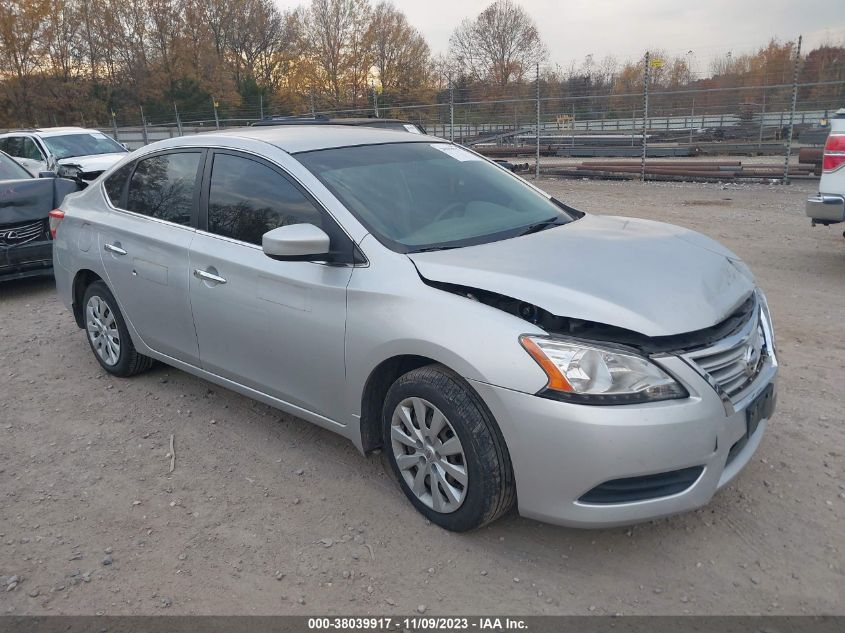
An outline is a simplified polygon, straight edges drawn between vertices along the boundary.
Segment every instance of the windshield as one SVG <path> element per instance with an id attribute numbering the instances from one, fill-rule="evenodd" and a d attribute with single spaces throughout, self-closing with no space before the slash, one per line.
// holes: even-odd
<path id="1" fill-rule="evenodd" d="M 123 152 L 128 152 L 124 147 L 106 135 L 100 132 L 93 131 L 55 136 L 42 137 L 42 141 L 56 158 L 61 159 L 73 157 Z"/>
<path id="2" fill-rule="evenodd" d="M 32 175 L 24 168 L 3 152 L 0 152 L 0 180 L 12 180 L 32 178 Z"/>
<path id="3" fill-rule="evenodd" d="M 464 149 L 447 143 L 399 143 L 341 148 L 297 153 L 296 158 L 331 190 L 358 219 L 385 245 L 400 252 L 413 252 L 478 244 L 509 238 L 572 220 L 558 205 L 510 173 Z"/>

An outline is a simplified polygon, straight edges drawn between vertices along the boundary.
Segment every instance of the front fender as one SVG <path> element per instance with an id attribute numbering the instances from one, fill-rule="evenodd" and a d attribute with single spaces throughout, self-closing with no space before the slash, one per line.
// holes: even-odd
<path id="1" fill-rule="evenodd" d="M 546 375 L 520 345 L 519 336 L 526 333 L 543 334 L 542 330 L 526 321 L 477 301 L 428 286 L 420 278 L 413 264 L 406 256 L 371 247 L 367 252 L 371 266 L 354 269 L 347 294 L 347 329 L 346 336 L 347 404 L 354 417 L 360 415 L 361 399 L 367 380 L 375 368 L 385 360 L 402 355 L 422 356 L 445 365 L 466 379 L 533 394 L 546 385 Z"/>

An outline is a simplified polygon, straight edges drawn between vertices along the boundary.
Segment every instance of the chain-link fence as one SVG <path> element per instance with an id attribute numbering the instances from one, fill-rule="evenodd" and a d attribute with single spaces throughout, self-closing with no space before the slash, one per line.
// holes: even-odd
<path id="1" fill-rule="evenodd" d="M 492 99 L 455 85 L 439 91 L 430 103 L 402 103 L 374 93 L 368 103 L 337 109 L 311 109 L 302 116 L 397 118 L 422 125 L 428 133 L 481 149 L 490 156 L 589 159 L 660 159 L 734 155 L 788 157 L 794 147 L 814 147 L 825 143 L 828 117 L 845 104 L 845 81 L 779 83 L 711 88 L 651 89 L 646 100 L 646 81 L 640 89 L 622 93 L 585 90 L 574 94 L 556 94 L 560 88 L 540 80 L 513 88 L 510 93 Z M 205 109 L 183 112 L 173 105 L 171 117 L 160 107 L 156 116 L 147 117 L 139 106 L 138 112 L 114 112 L 105 120 L 68 120 L 60 123 L 99 128 L 133 149 L 157 140 L 250 124 L 268 116 L 290 113 L 286 109 L 260 98 L 235 105 L 214 101 Z M 775 157 L 766 175 L 775 177 Z M 800 177 L 801 168 L 792 171 Z"/>

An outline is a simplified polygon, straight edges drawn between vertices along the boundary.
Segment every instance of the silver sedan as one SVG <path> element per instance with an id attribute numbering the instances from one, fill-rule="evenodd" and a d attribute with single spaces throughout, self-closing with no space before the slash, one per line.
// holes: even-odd
<path id="1" fill-rule="evenodd" d="M 396 131 L 326 125 L 244 129 L 168 140 L 135 151 L 51 215 L 57 288 L 105 372 L 130 377 L 161 361 L 347 436 L 364 453 L 383 449 L 409 502 L 434 523 L 456 532 L 478 528 L 518 506 L 520 514 L 559 524 L 588 527 L 636 522 L 700 507 L 741 471 L 758 446 L 775 405 L 777 362 L 767 303 L 747 267 L 730 251 L 700 234 L 662 223 L 581 213 L 471 151 L 436 138 Z"/>

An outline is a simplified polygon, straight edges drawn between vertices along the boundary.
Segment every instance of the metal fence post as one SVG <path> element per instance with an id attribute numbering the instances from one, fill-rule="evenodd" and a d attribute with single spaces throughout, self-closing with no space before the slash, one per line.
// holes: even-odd
<path id="1" fill-rule="evenodd" d="M 183 136 L 183 132 L 181 120 L 176 103 L 174 101 L 173 105 L 175 114 L 178 133 L 179 137 Z"/>
<path id="2" fill-rule="evenodd" d="M 693 131 L 695 126 L 694 123 L 694 116 L 695 100 L 693 96 L 691 107 L 690 122 L 689 142 L 691 146 L 693 142 Z"/>
<path id="3" fill-rule="evenodd" d="M 644 79 L 643 102 L 643 116 L 642 139 L 641 174 L 641 182 L 645 182 L 645 174 L 647 147 L 648 110 L 649 97 L 648 93 L 650 58 L 650 53 L 646 51 L 644 59 Z"/>
<path id="4" fill-rule="evenodd" d="M 454 142 L 454 90 L 452 82 L 451 74 L 448 79 L 449 85 L 449 97 L 450 119 L 450 141 Z"/>
<path id="5" fill-rule="evenodd" d="M 142 136 L 144 145 L 149 144 L 149 140 L 148 137 L 146 120 L 143 111 L 143 107 L 139 105 L 140 112 L 141 116 L 142 128 Z"/>
<path id="6" fill-rule="evenodd" d="M 793 79 L 791 108 L 789 118 L 787 140 L 787 145 L 785 154 L 783 184 L 789 184 L 789 165 L 793 135 L 793 129 L 795 113 L 797 102 L 798 84 L 798 80 L 801 56 L 801 52 L 802 36 L 799 35 L 795 57 L 793 73 Z"/>
<path id="7" fill-rule="evenodd" d="M 536 68 L 536 154 L 535 179 L 539 179 L 540 175 L 540 109 L 541 105 L 540 96 L 540 86 L 539 63 L 537 61 Z"/>
<path id="8" fill-rule="evenodd" d="M 762 100 L 760 117 L 760 121 L 758 143 L 758 150 L 761 148 L 763 140 L 764 124 L 765 120 L 766 108 L 766 87 L 767 79 L 764 70 L 764 75 L 762 91 Z"/>
<path id="9" fill-rule="evenodd" d="M 373 105 L 374 114 L 376 118 L 379 118 L 379 113 L 378 94 L 375 87 L 374 83 L 372 83 Z"/>

